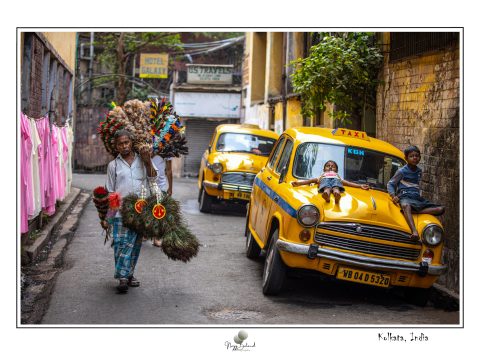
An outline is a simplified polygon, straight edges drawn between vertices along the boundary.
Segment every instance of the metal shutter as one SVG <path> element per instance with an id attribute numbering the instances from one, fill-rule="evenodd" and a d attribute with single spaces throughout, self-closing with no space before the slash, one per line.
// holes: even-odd
<path id="1" fill-rule="evenodd" d="M 221 124 L 232 122 L 227 120 L 221 121 L 211 121 L 204 119 L 190 119 L 186 120 L 184 119 L 186 127 L 185 133 L 187 140 L 187 145 L 189 149 L 189 154 L 184 156 L 184 161 L 183 176 L 198 177 L 198 173 L 202 156 L 207 147 L 216 127 Z"/>

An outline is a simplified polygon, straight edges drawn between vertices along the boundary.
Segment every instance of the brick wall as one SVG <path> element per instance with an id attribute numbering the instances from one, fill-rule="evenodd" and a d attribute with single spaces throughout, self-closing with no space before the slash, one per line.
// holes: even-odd
<path id="1" fill-rule="evenodd" d="M 423 154 L 420 166 L 424 172 L 421 188 L 424 196 L 432 201 L 446 206 L 446 214 L 440 217 L 445 229 L 446 237 L 444 252 L 444 259 L 449 268 L 447 274 L 441 277 L 438 282 L 448 288 L 458 292 L 459 286 L 459 213 L 460 209 L 459 176 L 460 172 L 459 153 L 460 142 L 459 131 L 459 83 L 460 79 L 459 62 L 459 54 L 458 50 L 446 50 L 389 64 L 387 54 L 381 76 L 384 83 L 379 88 L 377 94 L 377 137 L 393 144 L 402 150 L 410 144 L 417 145 Z"/>
<path id="2" fill-rule="evenodd" d="M 35 36 L 33 36 L 32 41 L 32 46 L 31 53 L 32 58 L 30 80 L 30 87 L 28 115 L 32 117 L 39 117 L 44 114 L 41 113 L 42 99 L 42 71 L 44 51 L 44 47 L 41 41 Z"/>

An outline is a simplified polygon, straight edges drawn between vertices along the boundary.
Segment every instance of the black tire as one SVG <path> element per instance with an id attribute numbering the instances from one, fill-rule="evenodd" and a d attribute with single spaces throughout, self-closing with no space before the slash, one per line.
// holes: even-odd
<path id="1" fill-rule="evenodd" d="M 199 210 L 204 213 L 208 213 L 211 211 L 211 207 L 213 200 L 213 196 L 208 195 L 203 187 L 202 187 L 200 195 Z"/>
<path id="2" fill-rule="evenodd" d="M 268 250 L 266 256 L 263 274 L 263 280 L 262 289 L 264 295 L 276 295 L 281 291 L 285 276 L 286 272 L 286 267 L 281 258 L 278 250 L 276 244 L 278 237 L 279 232 L 277 228 L 272 234 L 269 243 Z"/>
<path id="3" fill-rule="evenodd" d="M 249 209 L 250 205 L 248 202 L 246 205 L 246 222 L 244 236 L 247 236 L 248 235 L 248 231 L 249 215 Z"/>
<path id="4" fill-rule="evenodd" d="M 261 252 L 261 248 L 260 247 L 249 230 L 247 228 L 246 247 L 246 254 L 247 258 L 251 259 L 255 259 L 259 257 Z"/>
<path id="5" fill-rule="evenodd" d="M 430 297 L 431 292 L 431 288 L 422 288 L 408 287 L 406 288 L 405 289 L 405 297 L 408 302 L 415 305 L 423 307 L 426 306 Z"/>

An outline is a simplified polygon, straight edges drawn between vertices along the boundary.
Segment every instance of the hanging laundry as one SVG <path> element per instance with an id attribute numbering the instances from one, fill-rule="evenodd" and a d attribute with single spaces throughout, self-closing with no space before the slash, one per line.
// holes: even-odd
<path id="1" fill-rule="evenodd" d="M 32 219 L 39 215 L 42 208 L 41 197 L 39 160 L 39 149 L 41 142 L 36 125 L 35 119 L 29 118 L 30 124 L 30 128 L 32 143 L 32 157 L 31 161 L 32 179 L 32 185 L 34 203 L 33 212 L 28 214 L 28 218 Z"/>
<path id="2" fill-rule="evenodd" d="M 39 171 L 40 179 L 41 201 L 43 211 L 48 215 L 51 215 L 55 213 L 55 205 L 56 199 L 54 177 L 54 163 L 53 159 L 54 153 L 51 147 L 51 137 L 50 125 L 48 115 L 46 117 L 36 120 L 36 125 L 41 142 L 38 153 L 39 155 Z"/>
<path id="3" fill-rule="evenodd" d="M 63 144 L 61 132 L 62 132 L 62 128 L 54 125 L 56 129 L 57 143 L 57 164 L 56 162 L 57 170 L 57 200 L 63 200 L 65 196 L 65 173 L 64 169 L 63 148 Z"/>
<path id="4" fill-rule="evenodd" d="M 21 155 L 20 160 L 20 182 L 21 204 L 20 208 L 21 222 L 21 233 L 28 232 L 28 213 L 33 212 L 33 199 L 31 165 L 31 160 L 33 143 L 31 138 L 30 123 L 26 115 L 22 113 L 20 120 L 21 145 L 20 152 Z"/>
<path id="5" fill-rule="evenodd" d="M 74 139 L 73 134 L 73 130 L 72 128 L 68 123 L 67 128 L 67 136 L 68 152 L 67 173 L 67 177 L 66 194 L 69 194 L 71 190 L 72 181 L 73 173 L 72 175 L 73 163 L 73 143 Z"/>
<path id="6" fill-rule="evenodd" d="M 62 150 L 62 173 L 63 187 L 64 197 L 68 196 L 69 191 L 67 191 L 67 178 L 68 154 L 69 152 L 67 134 L 67 126 L 63 126 L 65 127 L 62 127 L 60 132 L 61 136 Z"/>
<path id="7" fill-rule="evenodd" d="M 56 125 L 52 125 L 51 128 L 50 138 L 51 144 L 51 154 L 53 173 L 52 179 L 54 191 L 55 200 L 59 199 L 60 191 L 60 183 L 59 179 L 60 175 L 59 176 L 60 170 L 60 163 L 58 145 L 59 147 L 58 140 L 58 128 Z"/>

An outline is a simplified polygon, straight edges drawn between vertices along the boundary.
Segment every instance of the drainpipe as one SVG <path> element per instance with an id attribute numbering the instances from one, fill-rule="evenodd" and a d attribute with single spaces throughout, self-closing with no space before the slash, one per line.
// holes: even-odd
<path id="1" fill-rule="evenodd" d="M 93 71 L 94 49 L 94 44 L 93 46 L 94 38 L 94 32 L 91 32 L 90 35 L 90 57 L 88 73 L 89 79 L 89 85 L 88 102 L 90 106 L 92 102 L 92 93 L 93 89 L 92 82 Z"/>
<path id="2" fill-rule="evenodd" d="M 283 47 L 282 56 L 283 60 L 282 69 L 282 110 L 283 113 L 282 118 L 282 123 L 283 131 L 287 130 L 286 129 L 286 117 L 287 113 L 286 108 L 287 104 L 286 100 L 287 86 L 286 64 L 287 66 L 287 48 L 288 36 L 288 32 L 284 33 L 283 34 Z"/>

